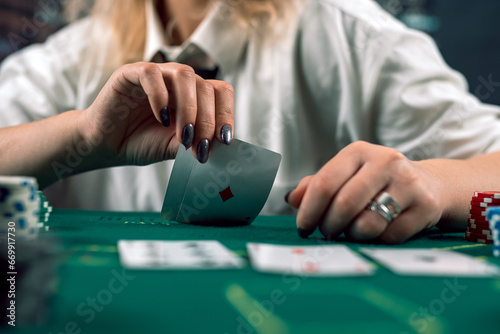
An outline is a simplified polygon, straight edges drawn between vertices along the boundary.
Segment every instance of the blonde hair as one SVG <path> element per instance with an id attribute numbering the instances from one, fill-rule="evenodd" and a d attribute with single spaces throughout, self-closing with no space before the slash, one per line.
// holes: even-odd
<path id="1" fill-rule="evenodd" d="M 100 19 L 113 29 L 118 50 L 119 55 L 122 64 L 141 60 L 144 52 L 146 37 L 146 19 L 145 0 L 96 0 L 92 15 L 96 19 Z M 217 2 L 222 3 L 224 13 L 232 15 L 242 24 L 255 28 L 259 27 L 261 29 L 280 18 L 284 17 L 294 0 L 210 0 L 209 6 Z M 153 0 L 155 4 L 161 0 Z"/>

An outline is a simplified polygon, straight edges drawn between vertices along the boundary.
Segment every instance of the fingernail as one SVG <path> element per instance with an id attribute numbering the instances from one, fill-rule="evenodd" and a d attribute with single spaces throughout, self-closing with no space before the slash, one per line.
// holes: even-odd
<path id="1" fill-rule="evenodd" d="M 284 198 L 286 203 L 289 203 L 289 199 L 288 201 L 289 196 L 293 190 L 290 190 L 285 196 Z"/>
<path id="2" fill-rule="evenodd" d="M 232 140 L 232 134 L 231 127 L 228 125 L 224 125 L 221 129 L 221 136 L 222 142 L 226 144 L 226 145 L 230 145 L 230 144 Z"/>
<path id="3" fill-rule="evenodd" d="M 183 130 L 182 140 L 182 144 L 187 148 L 191 147 L 193 141 L 194 133 L 194 128 L 193 124 L 189 124 L 185 126 Z"/>
<path id="4" fill-rule="evenodd" d="M 311 232 L 306 230 L 299 227 L 298 230 L 298 235 L 302 238 L 306 239 L 313 233 Z"/>
<path id="5" fill-rule="evenodd" d="M 171 122 L 170 115 L 169 111 L 167 107 L 165 107 L 161 110 L 160 115 L 161 121 L 164 127 L 169 127 Z"/>
<path id="6" fill-rule="evenodd" d="M 198 157 L 198 161 L 203 164 L 207 162 L 208 158 L 209 149 L 210 145 L 209 141 L 207 139 L 203 139 L 205 140 L 200 141 L 198 145 L 197 155 Z"/>

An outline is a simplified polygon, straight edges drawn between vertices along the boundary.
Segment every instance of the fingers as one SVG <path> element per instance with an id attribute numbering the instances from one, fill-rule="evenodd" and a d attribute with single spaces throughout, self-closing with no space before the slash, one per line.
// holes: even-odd
<path id="1" fill-rule="evenodd" d="M 175 137 L 187 148 L 194 146 L 193 153 L 202 164 L 207 161 L 211 145 L 214 137 L 222 143 L 229 145 L 232 139 L 234 124 L 234 91 L 230 84 L 215 80 L 205 80 L 195 74 L 194 70 L 190 66 L 174 63 L 156 64 L 144 62 L 122 66 L 122 76 L 118 90 L 121 93 L 133 96 L 133 92 L 139 88 L 143 95 L 146 94 L 155 117 L 163 126 L 168 127 L 175 122 Z"/>
<path id="2" fill-rule="evenodd" d="M 415 207 L 408 210 L 402 214 L 383 231 L 379 236 L 379 240 L 387 244 L 395 244 L 402 243 L 415 234 L 426 228 L 433 226 L 438 222 L 439 218 L 423 214 L 422 210 Z M 416 221 L 423 221 L 423 224 L 415 224 Z"/>
<path id="3" fill-rule="evenodd" d="M 311 176 L 307 176 L 305 177 L 301 180 L 296 188 L 288 193 L 285 197 L 285 201 L 290 204 L 293 208 L 299 208 L 300 205 L 303 197 L 310 182 L 313 177 L 312 174 Z"/>
<path id="4" fill-rule="evenodd" d="M 360 210 L 358 215 L 354 218 L 352 223 L 346 227 L 345 234 L 351 239 L 357 241 L 364 241 L 374 239 L 378 237 L 388 228 L 389 224 L 393 224 L 399 223 L 399 218 L 402 214 L 411 204 L 411 199 L 405 189 L 401 187 L 396 182 L 383 191 L 388 192 L 400 206 L 401 210 L 400 216 L 398 217 L 390 223 L 388 223 L 384 217 L 378 213 L 370 210 L 365 207 Z M 365 203 L 367 203 L 378 196 L 376 194 Z"/>
<path id="5" fill-rule="evenodd" d="M 410 161 L 396 150 L 376 145 L 360 142 L 349 145 L 333 158 L 315 175 L 304 178 L 294 190 L 287 195 L 287 202 L 292 206 L 299 209 L 297 220 L 299 235 L 306 237 L 314 231 L 317 226 L 327 238 L 336 237 L 344 231 L 349 238 L 358 241 L 362 241 L 380 238 L 383 242 L 392 243 L 402 242 L 410 236 L 426 227 L 435 225 L 443 213 L 443 195 L 435 176 L 418 164 Z M 401 214 L 388 223 L 383 214 L 366 209 L 369 202 L 383 192 L 388 192 L 401 207 Z M 421 212 L 416 216 L 414 212 Z"/>
<path id="6" fill-rule="evenodd" d="M 170 123 L 169 114 L 165 112 L 164 108 L 168 106 L 169 102 L 169 94 L 166 86 L 161 68 L 157 64 L 142 62 L 141 63 L 131 64 L 123 66 L 117 74 L 119 84 L 115 87 L 120 93 L 135 98 L 143 98 L 145 93 L 148 99 L 155 118 L 162 124 Z"/>
<path id="7" fill-rule="evenodd" d="M 388 181 L 385 175 L 387 171 L 382 160 L 365 163 L 344 185 L 338 192 L 331 204 L 322 222 L 320 222 L 320 229 L 323 234 L 331 238 L 335 237 L 341 234 L 355 217 L 366 208 L 368 202 L 372 199 L 386 186 Z"/>
<path id="8" fill-rule="evenodd" d="M 234 124 L 234 90 L 232 85 L 222 81 L 212 80 L 208 80 L 209 83 L 213 85 L 215 92 L 215 114 L 216 130 L 215 134 L 217 139 L 221 142 L 227 145 L 231 143 L 233 134 Z"/>
<path id="9" fill-rule="evenodd" d="M 300 203 L 300 207 L 297 216 L 297 227 L 312 233 L 322 220 L 334 197 L 338 191 L 356 172 L 360 166 L 361 162 L 356 150 L 350 150 L 346 151 L 342 150 L 336 157 L 331 160 L 315 175 L 311 178 Z"/>
<path id="10" fill-rule="evenodd" d="M 214 137 L 215 125 L 215 95 L 213 86 L 208 82 L 199 77 L 198 76 L 196 87 L 197 101 L 196 122 L 193 145 L 193 154 L 201 163 L 205 163 L 208 159 L 212 138 Z"/>
<path id="11" fill-rule="evenodd" d="M 167 86 L 173 95 L 176 122 L 175 126 L 177 139 L 187 148 L 191 147 L 193 143 L 195 132 L 195 124 L 197 119 L 198 101 L 198 95 L 197 91 L 198 85 L 198 78 L 193 69 L 189 66 L 173 63 L 159 64 L 160 66 Z M 203 110 L 209 110 L 207 107 Z M 209 131 L 207 129 L 205 133 Z"/>

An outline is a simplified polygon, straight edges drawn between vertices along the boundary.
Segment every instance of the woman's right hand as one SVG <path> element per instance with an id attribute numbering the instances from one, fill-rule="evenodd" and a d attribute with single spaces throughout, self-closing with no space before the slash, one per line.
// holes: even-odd
<path id="1" fill-rule="evenodd" d="M 194 156 L 202 163 L 207 161 L 211 145 L 214 138 L 226 144 L 230 143 L 234 126 L 234 93 L 231 85 L 222 81 L 212 80 L 205 80 L 198 76 L 191 67 L 175 63 L 160 64 L 140 62 L 121 66 L 110 78 L 92 105 L 81 114 L 83 137 L 87 145 L 94 149 L 94 158 L 99 160 L 99 167 L 123 165 L 144 165 L 174 158 L 180 143 L 193 148 Z"/>

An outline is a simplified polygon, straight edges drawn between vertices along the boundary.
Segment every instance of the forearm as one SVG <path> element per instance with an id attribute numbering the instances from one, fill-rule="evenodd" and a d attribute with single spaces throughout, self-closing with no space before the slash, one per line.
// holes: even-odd
<path id="1" fill-rule="evenodd" d="M 96 158 L 96 149 L 87 144 L 82 131 L 81 116 L 82 111 L 69 111 L 59 115 L 38 121 L 0 129 L 0 174 L 9 175 L 25 175 L 37 177 L 41 189 L 63 178 L 100 167 L 101 162 Z"/>
<path id="2" fill-rule="evenodd" d="M 465 228 L 468 215 L 470 202 L 473 195 L 474 191 L 479 191 L 500 190 L 500 152 L 493 152 L 465 160 L 455 160 L 439 159 L 425 160 L 417 163 L 435 175 L 442 185 L 442 191 L 441 196 L 445 210 L 439 226 Z"/>

